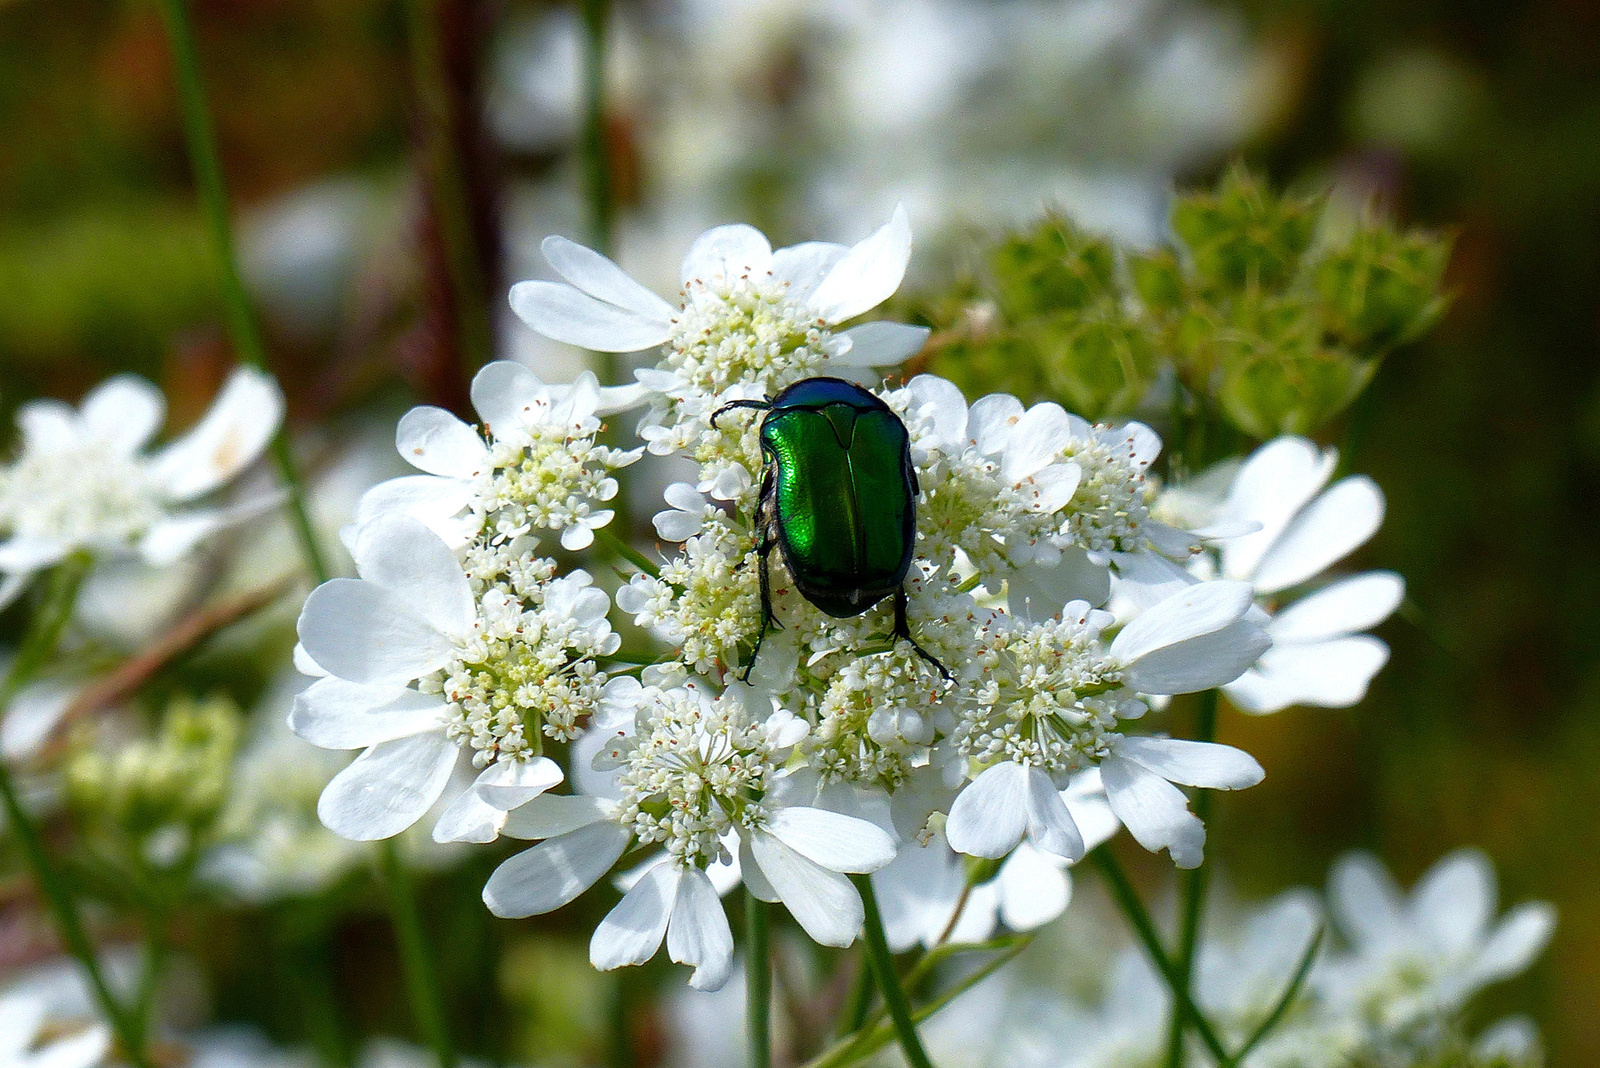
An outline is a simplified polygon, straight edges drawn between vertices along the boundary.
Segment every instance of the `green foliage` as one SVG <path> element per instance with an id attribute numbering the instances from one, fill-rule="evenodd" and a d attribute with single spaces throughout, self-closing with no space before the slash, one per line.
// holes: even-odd
<path id="1" fill-rule="evenodd" d="M 1127 414 L 1145 401 L 1165 368 L 1172 367 L 1182 385 L 1252 438 L 1314 431 L 1342 412 L 1369 383 L 1384 354 L 1424 333 L 1447 305 L 1440 289 L 1450 243 L 1435 234 L 1398 230 L 1370 213 L 1345 219 L 1326 194 L 1308 198 L 1274 193 L 1242 168 L 1234 168 L 1214 190 L 1176 197 L 1170 214 L 1175 246 L 1147 252 L 1122 252 L 1055 213 L 991 246 L 974 276 L 924 310 L 939 329 L 930 368 L 955 380 L 972 394 L 1002 389 L 1032 400 L 1052 398 L 1095 420 Z"/>

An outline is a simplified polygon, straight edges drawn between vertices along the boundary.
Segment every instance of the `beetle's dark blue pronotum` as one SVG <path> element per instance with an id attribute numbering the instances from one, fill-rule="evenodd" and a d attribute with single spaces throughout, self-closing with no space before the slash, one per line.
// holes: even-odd
<path id="1" fill-rule="evenodd" d="M 717 410 L 711 423 L 731 409 L 752 408 L 767 411 L 759 431 L 764 467 L 756 520 L 763 618 L 745 675 L 747 679 L 769 626 L 779 626 L 772 611 L 767 558 L 776 545 L 801 595 L 824 612 L 839 619 L 859 615 L 892 594 L 895 598 L 894 637 L 908 640 L 915 651 L 950 679 L 947 668 L 915 643 L 909 631 L 904 581 L 911 565 L 915 543 L 915 509 L 919 488 L 909 449 L 909 435 L 902 421 L 883 401 L 858 385 L 832 377 L 813 377 L 792 384 L 767 401 L 735 401 Z"/>

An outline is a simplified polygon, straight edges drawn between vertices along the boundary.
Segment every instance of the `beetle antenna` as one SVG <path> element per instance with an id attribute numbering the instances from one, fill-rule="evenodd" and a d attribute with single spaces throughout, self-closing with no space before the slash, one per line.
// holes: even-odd
<path id="1" fill-rule="evenodd" d="M 711 415 L 710 424 L 713 429 L 720 429 L 717 421 L 725 413 L 731 410 L 742 409 L 770 410 L 771 406 L 770 402 L 762 400 L 736 400 L 720 407 Z"/>
<path id="2" fill-rule="evenodd" d="M 914 652 L 937 670 L 946 683 L 954 683 L 955 679 L 947 667 L 918 644 L 910 631 L 907 615 L 908 597 L 903 586 L 896 592 L 895 605 L 895 625 L 893 635 L 896 639 L 903 639 L 909 642 Z"/>

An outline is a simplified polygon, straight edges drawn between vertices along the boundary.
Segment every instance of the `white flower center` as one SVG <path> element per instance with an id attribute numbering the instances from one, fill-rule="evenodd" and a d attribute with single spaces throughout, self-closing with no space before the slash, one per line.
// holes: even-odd
<path id="1" fill-rule="evenodd" d="M 1090 552 L 1133 551 L 1143 546 L 1149 513 L 1150 494 L 1143 468 L 1131 456 L 1104 442 L 1077 439 L 1066 450 L 1065 459 L 1077 463 L 1081 471 L 1080 481 L 1065 511 L 1068 516 L 1067 530 L 1073 542 Z"/>
<path id="2" fill-rule="evenodd" d="M 748 827 L 759 826 L 766 816 L 760 802 L 775 770 L 771 745 L 762 726 L 751 722 L 736 700 L 703 701 L 682 689 L 655 691 L 649 719 L 639 725 L 639 733 L 624 740 L 618 782 L 624 798 L 619 818 L 643 844 L 662 842 L 668 854 L 682 864 L 709 864 L 721 853 L 720 837 L 736 824 Z"/>
<path id="3" fill-rule="evenodd" d="M 561 531 L 576 525 L 603 525 L 612 513 L 597 506 L 615 497 L 619 486 L 609 472 L 632 461 L 627 453 L 596 444 L 590 434 L 579 433 L 577 429 L 545 423 L 532 425 L 511 439 L 490 442 L 491 464 L 474 482 L 472 510 L 482 518 L 487 536 L 499 541 L 537 530 Z"/>
<path id="4" fill-rule="evenodd" d="M 685 289 L 685 301 L 673 324 L 673 332 L 663 367 L 676 373 L 690 390 L 703 396 L 718 397 L 735 384 L 754 385 L 768 395 L 788 384 L 813 375 L 827 358 L 823 346 L 832 335 L 823 322 L 810 317 L 787 295 L 788 283 L 777 281 L 768 274 L 753 279 L 745 275 L 727 282 L 707 283 L 695 279 Z"/>
<path id="5" fill-rule="evenodd" d="M 0 471 L 0 530 L 14 537 L 36 539 L 76 547 L 122 548 L 129 545 L 162 517 L 158 492 L 142 460 L 95 441 L 82 441 L 60 449 L 25 451 L 14 463 Z"/>

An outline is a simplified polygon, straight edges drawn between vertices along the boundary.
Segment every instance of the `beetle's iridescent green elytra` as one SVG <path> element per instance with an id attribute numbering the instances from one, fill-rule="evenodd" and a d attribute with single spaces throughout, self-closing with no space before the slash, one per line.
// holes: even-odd
<path id="1" fill-rule="evenodd" d="M 904 581 L 913 560 L 915 541 L 915 505 L 919 490 L 905 425 L 882 400 L 858 385 L 837 378 L 817 377 L 796 382 L 768 401 L 735 401 L 718 410 L 713 419 L 736 407 L 767 410 L 759 435 L 765 464 L 757 516 L 757 546 L 760 557 L 763 617 L 756 653 L 769 626 L 777 625 L 771 609 L 767 557 L 776 545 L 799 593 L 825 613 L 838 618 L 857 616 L 892 594 L 896 597 L 895 637 L 903 637 L 948 678 L 946 668 L 919 647 L 908 632 Z"/>

